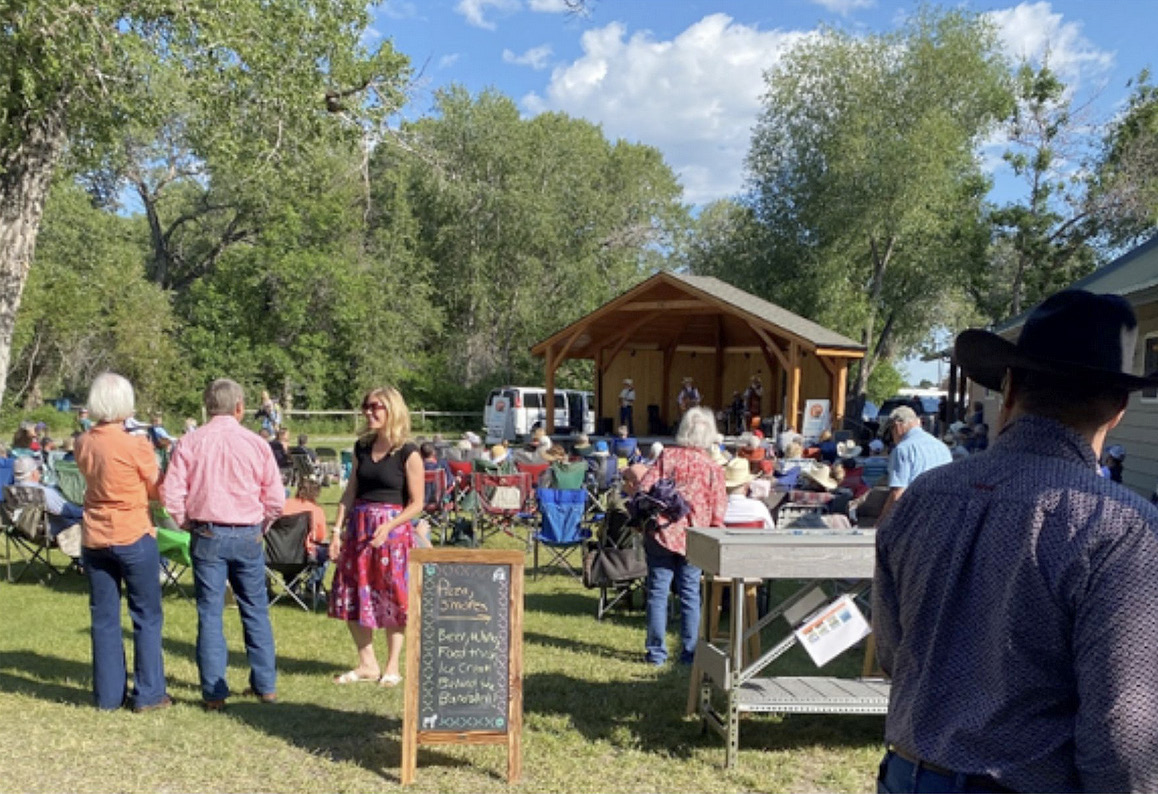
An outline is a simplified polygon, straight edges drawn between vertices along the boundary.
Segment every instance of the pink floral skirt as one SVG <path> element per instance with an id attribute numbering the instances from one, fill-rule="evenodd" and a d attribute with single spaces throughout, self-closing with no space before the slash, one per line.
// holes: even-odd
<path id="1" fill-rule="evenodd" d="M 384 544 L 376 548 L 369 545 L 376 528 L 401 512 L 402 506 L 358 500 L 355 504 L 345 526 L 329 598 L 328 615 L 337 619 L 354 622 L 369 628 L 400 628 L 406 625 L 408 606 L 408 569 L 409 550 L 414 546 L 414 535 L 411 522 L 395 527 Z"/>

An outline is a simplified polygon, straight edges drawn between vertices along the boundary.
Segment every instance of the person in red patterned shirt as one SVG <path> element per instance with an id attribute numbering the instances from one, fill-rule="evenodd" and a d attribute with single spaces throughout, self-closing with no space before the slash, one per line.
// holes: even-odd
<path id="1" fill-rule="evenodd" d="M 723 527 L 727 501 L 723 468 L 712 460 L 708 449 L 717 441 L 718 433 L 713 412 L 707 408 L 695 407 L 687 411 L 682 420 L 676 438 L 676 446 L 666 446 L 654 465 L 640 481 L 640 490 L 647 491 L 661 479 L 670 478 L 691 509 L 690 513 L 677 521 L 668 523 L 663 520 L 645 533 L 645 549 L 649 572 L 647 583 L 645 661 L 654 665 L 663 665 L 667 659 L 666 631 L 668 594 L 674 581 L 680 602 L 681 620 L 681 647 L 679 661 L 686 664 L 692 662 L 698 636 L 701 570 L 687 561 L 686 554 L 686 531 L 688 527 Z"/>

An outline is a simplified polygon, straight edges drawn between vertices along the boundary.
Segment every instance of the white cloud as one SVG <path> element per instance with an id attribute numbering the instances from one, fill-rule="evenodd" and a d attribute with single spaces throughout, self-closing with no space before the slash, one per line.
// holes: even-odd
<path id="1" fill-rule="evenodd" d="M 585 32 L 581 39 L 583 54 L 573 62 L 555 69 L 543 96 L 533 92 L 523 98 L 523 107 L 532 114 L 557 109 L 601 124 L 610 139 L 623 138 L 658 147 L 685 185 L 685 199 L 697 205 L 737 193 L 742 188 L 743 160 L 749 148 L 751 129 L 761 108 L 764 71 L 776 64 L 783 51 L 806 33 L 764 30 L 736 23 L 726 14 L 712 14 L 694 24 L 669 41 L 658 41 L 646 30 L 626 38 L 626 28 L 619 22 Z"/>
<path id="2" fill-rule="evenodd" d="M 536 70 L 546 69 L 549 64 L 550 59 L 553 54 L 553 50 L 549 43 L 529 49 L 521 55 L 517 55 L 509 49 L 503 49 L 502 60 L 506 63 L 528 66 Z"/>
<path id="3" fill-rule="evenodd" d="M 547 13 L 566 13 L 572 10 L 564 0 L 529 0 L 529 8 L 532 12 Z"/>
<path id="4" fill-rule="evenodd" d="M 847 16 L 855 10 L 871 8 L 876 5 L 876 0 L 811 0 L 814 4 L 819 5 L 832 12 L 838 13 L 843 16 Z"/>
<path id="5" fill-rule="evenodd" d="M 1012 8 L 989 12 L 989 16 L 996 26 L 1005 51 L 1017 60 L 1026 60 L 1039 65 L 1047 56 L 1049 65 L 1058 75 L 1071 84 L 1080 84 L 1084 79 L 1102 77 L 1113 66 L 1115 54 L 1096 48 L 1082 33 L 1081 22 L 1064 22 L 1062 14 L 1053 12 L 1050 2 L 1042 2 L 1022 3 Z"/>
<path id="6" fill-rule="evenodd" d="M 460 53 L 450 53 L 452 54 L 443 55 L 438 62 L 438 68 L 443 69 L 447 68 L 455 64 L 460 59 Z"/>
<path id="7" fill-rule="evenodd" d="M 460 0 L 456 6 L 455 11 L 465 17 L 468 23 L 476 27 L 491 30 L 496 29 L 496 24 L 484 16 L 489 6 L 501 11 L 517 10 L 521 7 L 519 0 Z"/>
<path id="8" fill-rule="evenodd" d="M 407 0 L 386 0 L 382 6 L 382 11 L 387 17 L 400 20 L 414 18 L 418 17 L 418 12 L 416 4 Z"/>

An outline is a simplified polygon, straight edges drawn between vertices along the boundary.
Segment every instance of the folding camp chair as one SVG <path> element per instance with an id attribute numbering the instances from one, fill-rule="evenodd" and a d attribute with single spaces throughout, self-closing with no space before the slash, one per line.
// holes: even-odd
<path id="1" fill-rule="evenodd" d="M 50 581 L 53 577 L 66 571 L 71 563 L 61 566 L 54 564 L 51 557 L 53 543 L 43 489 L 19 485 L 8 485 L 3 490 L 4 498 L 0 508 L 0 521 L 4 525 L 5 545 L 7 564 L 7 578 L 8 582 L 19 581 L 38 562 L 48 569 L 43 576 L 37 576 L 43 582 Z M 23 558 L 23 567 L 13 580 L 12 567 L 14 553 Z"/>
<path id="2" fill-rule="evenodd" d="M 576 549 L 580 549 L 591 536 L 590 530 L 582 526 L 587 495 L 584 489 L 570 490 L 541 488 L 536 490 L 536 501 L 540 517 L 540 528 L 533 535 L 533 578 L 537 578 L 539 570 L 539 548 L 544 545 L 551 553 L 551 559 L 546 562 L 547 567 L 557 564 L 578 579 L 582 581 L 582 565 L 577 567 L 569 561 L 568 555 Z"/>
<path id="3" fill-rule="evenodd" d="M 307 454 L 303 453 L 290 453 L 292 476 L 291 474 L 292 485 L 296 486 L 301 483 L 304 479 L 311 478 L 317 478 L 319 474 L 319 469 Z"/>
<path id="4" fill-rule="evenodd" d="M 310 529 L 310 513 L 299 513 L 282 516 L 274 521 L 265 535 L 266 571 L 272 590 L 278 591 L 270 600 L 271 606 L 287 595 L 305 611 L 311 610 L 296 591 L 303 583 L 309 581 L 317 565 L 310 560 L 306 550 L 305 541 Z M 318 597 L 317 588 L 312 586 L 312 607 L 316 609 Z"/>
<path id="5" fill-rule="evenodd" d="M 161 557 L 160 573 L 162 578 L 162 588 L 171 587 L 187 601 L 191 598 L 180 583 L 180 579 L 191 566 L 190 546 L 191 534 L 176 528 L 156 527 L 158 549 Z"/>
<path id="6" fill-rule="evenodd" d="M 456 513 L 469 508 L 469 502 L 466 498 L 472 491 L 472 477 L 473 469 L 470 461 L 463 461 L 447 460 L 453 479 L 450 485 L 450 495 L 452 507 Z"/>
<path id="7" fill-rule="evenodd" d="M 423 517 L 429 522 L 431 526 L 439 531 L 440 543 L 445 544 L 449 520 L 447 507 L 448 493 L 448 476 L 446 470 L 441 467 L 424 471 L 424 494 Z"/>
<path id="8" fill-rule="evenodd" d="M 473 515 L 474 536 L 484 543 L 488 533 L 492 535 L 500 531 L 521 541 L 529 547 L 531 542 L 529 533 L 519 531 L 518 524 L 531 516 L 526 513 L 528 499 L 531 493 L 530 476 L 524 473 L 495 474 L 476 471 L 472 475 L 472 488 L 476 498 L 477 505 Z"/>
<path id="9" fill-rule="evenodd" d="M 57 486 L 66 500 L 78 505 L 84 504 L 87 485 L 75 461 L 69 461 L 61 460 L 56 463 L 54 468 L 57 479 Z"/>
<path id="10" fill-rule="evenodd" d="M 622 498 L 611 499 L 599 526 L 597 538 L 589 544 L 584 557 L 584 585 L 589 588 L 598 588 L 597 620 L 601 620 L 611 609 L 621 604 L 631 605 L 635 592 L 641 592 L 647 573 L 647 565 L 642 546 L 640 534 L 632 530 L 629 524 L 631 519 Z"/>

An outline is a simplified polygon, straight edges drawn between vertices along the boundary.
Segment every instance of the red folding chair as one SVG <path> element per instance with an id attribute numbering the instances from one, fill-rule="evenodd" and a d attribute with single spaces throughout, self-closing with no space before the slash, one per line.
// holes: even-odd
<path id="1" fill-rule="evenodd" d="M 477 501 L 473 516 L 475 536 L 482 544 L 487 536 L 502 532 L 521 541 L 530 549 L 531 539 L 527 523 L 531 517 L 527 507 L 531 494 L 531 477 L 526 473 L 502 474 L 474 472 L 472 476 L 472 489 Z"/>
<path id="2" fill-rule="evenodd" d="M 446 470 L 440 467 L 436 469 L 424 471 L 424 495 L 423 516 L 430 524 L 432 528 L 439 530 L 440 542 L 445 544 L 449 519 L 447 507 L 448 493 L 448 476 Z"/>
<path id="3" fill-rule="evenodd" d="M 473 467 L 471 461 L 461 461 L 447 460 L 453 479 L 449 484 L 450 489 L 449 494 L 452 507 L 456 513 L 463 509 L 463 498 L 471 492 Z"/>

